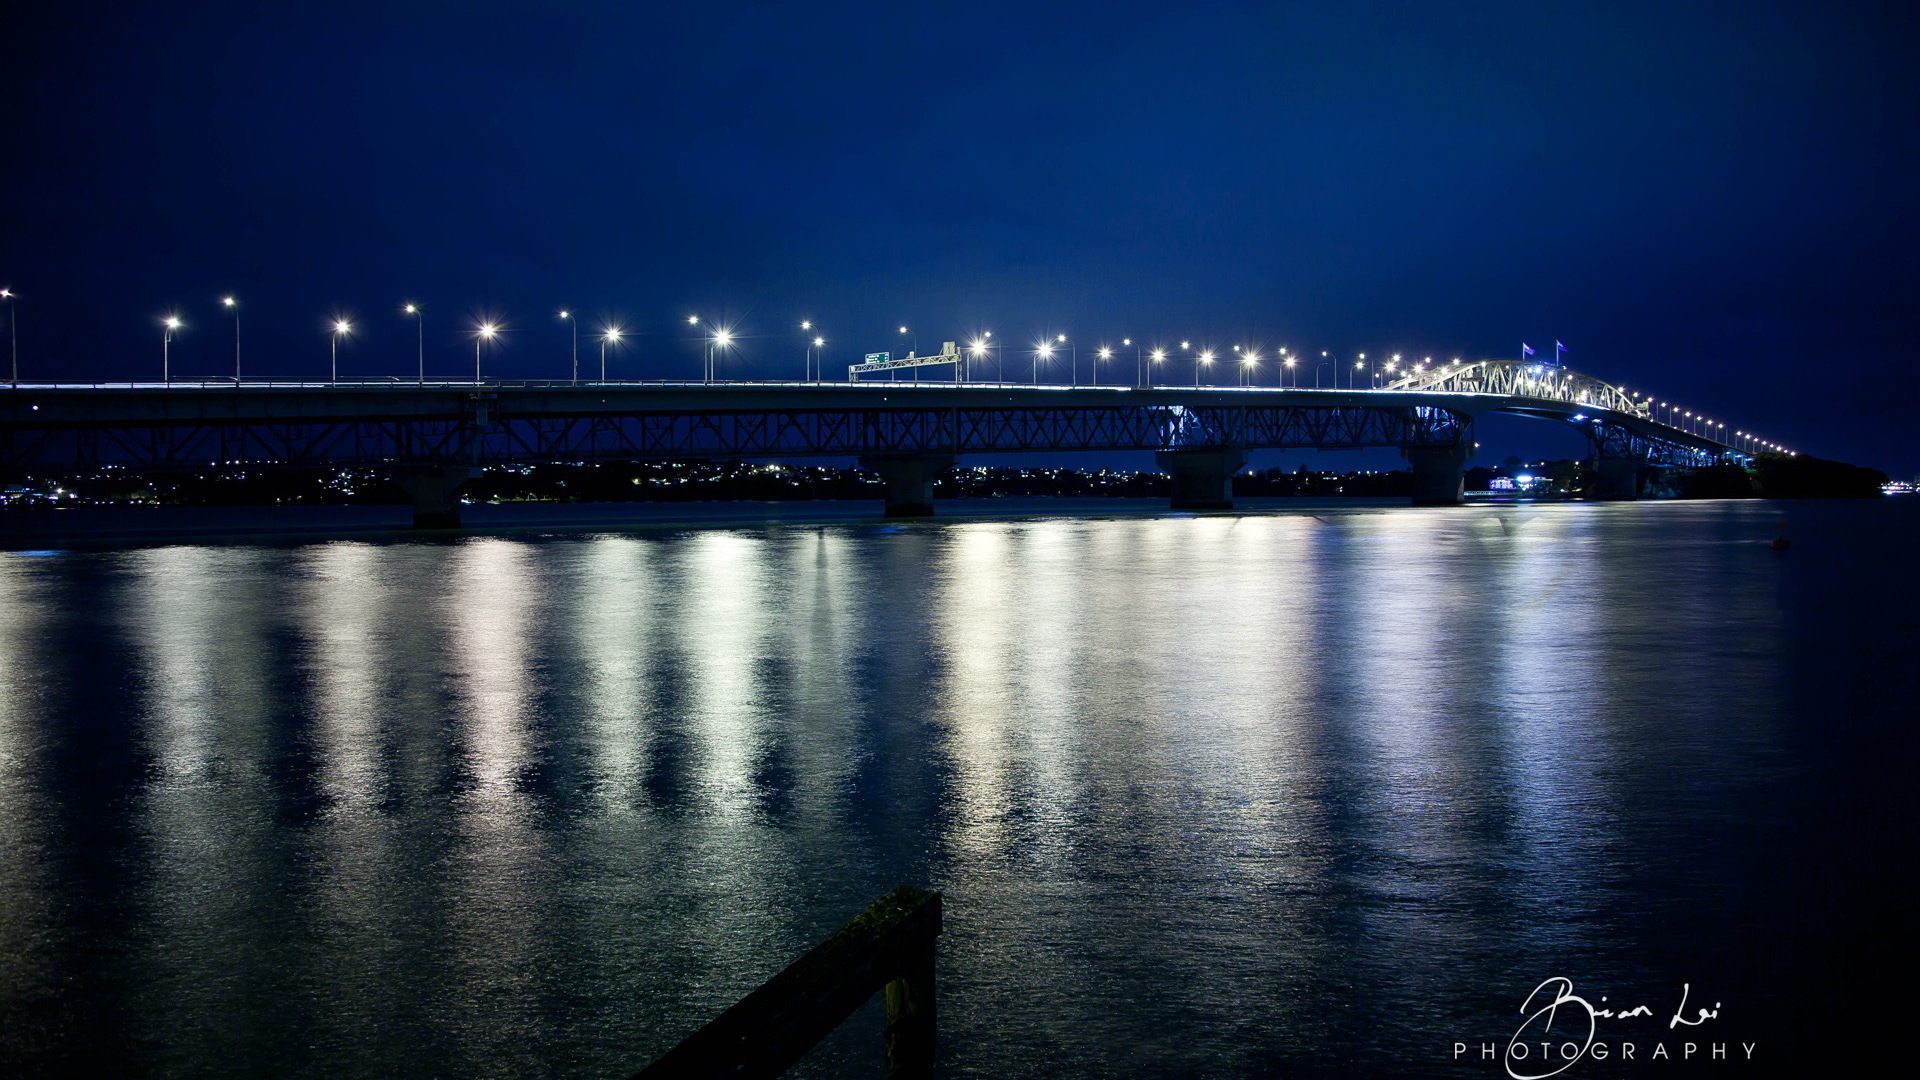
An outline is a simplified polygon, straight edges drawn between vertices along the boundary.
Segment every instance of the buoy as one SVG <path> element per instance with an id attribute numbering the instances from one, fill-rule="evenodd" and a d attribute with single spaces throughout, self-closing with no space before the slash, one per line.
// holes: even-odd
<path id="1" fill-rule="evenodd" d="M 1785 551 L 1790 550 L 1790 542 L 1784 535 L 1786 524 L 1783 518 L 1778 524 L 1777 529 L 1778 533 L 1771 543 L 1771 548 L 1776 551 Z"/>

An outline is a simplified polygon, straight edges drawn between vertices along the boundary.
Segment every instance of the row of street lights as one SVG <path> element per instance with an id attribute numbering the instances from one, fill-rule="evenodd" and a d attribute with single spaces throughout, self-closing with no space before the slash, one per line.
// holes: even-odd
<path id="1" fill-rule="evenodd" d="M 1650 415 L 1672 427 L 1700 436 L 1714 439 L 1748 453 L 1772 452 L 1797 457 L 1797 452 L 1769 439 L 1763 438 L 1754 433 L 1736 429 L 1732 434 L 1732 442 L 1728 442 L 1725 423 L 1711 419 L 1670 402 L 1655 400 L 1652 395 L 1633 392 L 1630 396 L 1648 406 Z"/>

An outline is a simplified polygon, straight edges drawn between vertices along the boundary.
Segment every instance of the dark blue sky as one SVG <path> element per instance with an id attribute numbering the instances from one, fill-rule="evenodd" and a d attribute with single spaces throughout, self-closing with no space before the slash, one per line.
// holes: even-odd
<path id="1" fill-rule="evenodd" d="M 454 375 L 470 364 L 473 316 L 491 312 L 513 329 L 490 371 L 563 375 L 568 361 L 559 305 L 614 318 L 639 335 L 614 370 L 644 378 L 698 375 L 688 311 L 735 321 L 746 340 L 731 372 L 798 376 L 801 317 L 822 323 L 836 364 L 894 344 L 904 321 L 925 350 L 983 327 L 1019 346 L 1064 331 L 1086 346 L 1123 337 L 1422 355 L 1504 355 L 1565 340 L 1573 366 L 1675 399 L 1809 451 L 1909 474 L 1920 470 L 1909 398 L 1916 302 L 1916 22 L 1911 5 L 1751 4 L 912 5 L 288 4 L 127 7 L 74 3 L 11 10 L 4 40 L 0 280 L 22 294 L 20 358 L 26 378 L 157 376 L 160 315 L 177 309 L 189 325 L 174 348 L 177 372 L 230 372 L 232 339 L 216 298 L 240 296 L 250 372 L 324 375 L 329 315 L 354 316 L 342 373 L 406 373 L 415 363 L 406 299 L 426 306 L 429 369 Z"/>

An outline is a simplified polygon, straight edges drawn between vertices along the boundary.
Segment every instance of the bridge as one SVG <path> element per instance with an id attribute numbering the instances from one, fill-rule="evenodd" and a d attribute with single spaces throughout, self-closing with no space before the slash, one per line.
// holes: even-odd
<path id="1" fill-rule="evenodd" d="M 1151 450 L 1172 481 L 1174 507 L 1231 507 L 1231 479 L 1254 449 L 1399 449 L 1411 468 L 1417 504 L 1460 503 L 1476 418 L 1493 412 L 1528 415 L 1573 425 L 1589 438 L 1603 497 L 1636 498 L 1649 469 L 1749 460 L 1748 454 L 1723 441 L 1659 421 L 1642 401 L 1594 378 L 1551 366 L 1488 359 L 1413 373 L 1378 388 L 1335 390 L 1266 387 L 1066 386 L 966 382 L 888 383 L 431 382 L 369 381 L 316 383 L 231 380 L 159 384 L 25 384 L 0 390 L 0 475 L 66 474 L 111 465 L 148 473 L 346 466 L 384 470 L 411 495 L 417 526 L 457 525 L 457 489 L 485 466 L 523 463 L 640 460 L 854 458 L 883 479 L 889 516 L 931 514 L 934 480 L 966 453 Z"/>

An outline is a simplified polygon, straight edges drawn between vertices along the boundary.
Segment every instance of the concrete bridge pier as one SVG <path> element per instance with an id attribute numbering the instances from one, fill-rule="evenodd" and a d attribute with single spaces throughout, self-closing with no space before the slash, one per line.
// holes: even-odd
<path id="1" fill-rule="evenodd" d="M 1597 494 L 1604 500 L 1633 500 L 1638 498 L 1641 462 L 1631 458 L 1596 458 L 1595 466 Z"/>
<path id="2" fill-rule="evenodd" d="M 878 474 L 885 485 L 885 516 L 890 517 L 925 517 L 934 514 L 934 481 L 953 467 L 956 461 L 955 454 L 930 454 L 865 455 L 858 459 L 860 467 Z"/>
<path id="3" fill-rule="evenodd" d="M 1464 502 L 1465 465 L 1471 454 L 1471 448 L 1463 445 L 1447 446 L 1411 446 L 1402 448 L 1403 456 L 1409 464 L 1413 482 L 1413 505 L 1458 505 Z"/>
<path id="4" fill-rule="evenodd" d="M 1157 451 L 1155 456 L 1156 464 L 1168 474 L 1171 481 L 1171 508 L 1176 509 L 1232 509 L 1232 478 L 1248 462 L 1247 450 L 1238 446 Z"/>
<path id="5" fill-rule="evenodd" d="M 393 479 L 411 498 L 414 512 L 413 527 L 417 529 L 451 529 L 460 527 L 456 490 L 468 481 L 480 475 L 480 470 L 469 466 L 402 466 L 393 471 Z"/>

